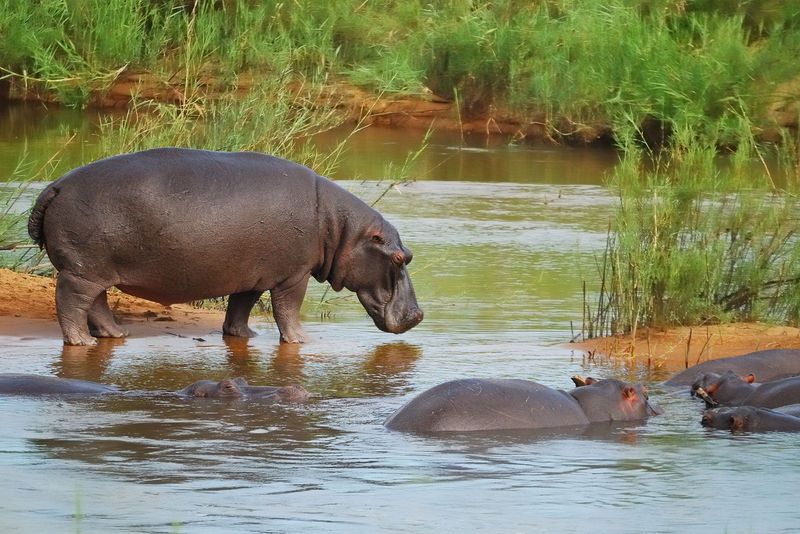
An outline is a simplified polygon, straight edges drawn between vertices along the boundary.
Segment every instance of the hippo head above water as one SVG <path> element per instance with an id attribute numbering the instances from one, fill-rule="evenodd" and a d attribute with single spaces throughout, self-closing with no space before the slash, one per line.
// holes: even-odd
<path id="1" fill-rule="evenodd" d="M 363 221 L 351 226 L 357 234 L 353 236 L 342 236 L 339 247 L 335 252 L 328 268 L 314 274 L 319 280 L 327 279 L 335 291 L 345 288 L 356 293 L 358 299 L 378 328 L 385 332 L 399 334 L 411 329 L 422 321 L 423 313 L 417 304 L 415 293 L 406 266 L 412 261 L 413 253 L 402 244 L 398 231 L 373 209 L 363 215 L 371 221 Z"/>
<path id="2" fill-rule="evenodd" d="M 570 395 L 576 399 L 590 421 L 632 421 L 662 414 L 663 410 L 656 404 L 650 401 L 646 387 L 640 384 L 633 385 L 616 379 L 607 379 L 599 380 L 591 378 L 587 378 L 584 386 L 580 386 L 570 391 Z"/>
<path id="3" fill-rule="evenodd" d="M 235 378 L 233 379 L 225 379 L 219 382 L 211 380 L 201 380 L 192 384 L 183 390 L 182 393 L 190 397 L 207 398 L 235 398 L 242 397 L 244 394 L 242 387 L 247 385 L 246 381 L 241 378 Z"/>

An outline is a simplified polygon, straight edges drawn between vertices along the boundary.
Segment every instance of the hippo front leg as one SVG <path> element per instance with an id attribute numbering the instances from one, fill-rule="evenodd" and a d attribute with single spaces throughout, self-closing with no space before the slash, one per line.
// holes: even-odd
<path id="1" fill-rule="evenodd" d="M 300 310 L 307 287 L 309 275 L 305 275 L 301 280 L 290 285 L 276 287 L 271 290 L 271 299 L 274 317 L 280 333 L 281 342 L 292 343 L 302 343 L 306 341 L 306 336 L 302 328 L 300 320 Z"/>

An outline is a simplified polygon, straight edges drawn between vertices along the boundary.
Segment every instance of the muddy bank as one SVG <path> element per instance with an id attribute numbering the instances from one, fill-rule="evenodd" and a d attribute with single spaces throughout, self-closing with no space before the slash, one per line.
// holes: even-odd
<path id="1" fill-rule="evenodd" d="M 778 326 L 759 323 L 734 323 L 730 324 L 690 327 L 678 327 L 666 330 L 644 329 L 639 331 L 634 339 L 629 335 L 610 336 L 588 340 L 578 343 L 569 343 L 564 346 L 586 353 L 587 358 L 630 360 L 642 365 L 667 371 L 678 371 L 701 362 L 713 359 L 744 354 L 759 350 L 781 348 L 800 348 L 800 329 L 788 326 Z"/>
<path id="2" fill-rule="evenodd" d="M 0 268 L 0 335 L 61 337 L 61 333 L 56 320 L 55 307 L 55 278 L 24 274 Z M 166 307 L 156 303 L 133 297 L 112 289 L 108 295 L 109 305 L 120 323 L 133 335 L 143 334 L 150 335 L 169 333 L 191 337 L 196 337 L 221 329 L 224 313 L 220 311 L 199 309 L 183 304 Z"/>

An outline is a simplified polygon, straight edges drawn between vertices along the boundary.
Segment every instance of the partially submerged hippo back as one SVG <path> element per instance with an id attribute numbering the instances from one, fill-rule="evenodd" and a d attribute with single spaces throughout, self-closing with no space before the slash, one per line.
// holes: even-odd
<path id="1" fill-rule="evenodd" d="M 83 380 L 24 374 L 0 374 L 0 395 L 92 395 L 114 393 L 120 393 L 116 387 Z"/>
<path id="2" fill-rule="evenodd" d="M 441 384 L 422 393 L 404 405 L 386 420 L 385 424 L 389 429 L 420 432 L 538 429 L 584 425 L 600 422 L 639 420 L 659 412 L 650 406 L 642 389 L 614 380 L 603 380 L 566 392 L 548 387 L 531 381 L 515 379 L 461 379 Z"/>
<path id="3" fill-rule="evenodd" d="M 786 377 L 800 375 L 800 350 L 790 349 L 769 349 L 739 356 L 710 360 L 684 370 L 676 374 L 663 384 L 670 386 L 689 386 L 698 380 L 703 374 L 712 373 L 720 374 L 730 370 L 739 375 L 755 374 L 762 381 L 768 381 Z"/>
<path id="4" fill-rule="evenodd" d="M 46 252 L 57 270 L 56 307 L 65 345 L 94 344 L 94 337 L 122 337 L 127 334 L 116 323 L 107 302 L 106 290 L 115 286 L 126 293 L 166 304 L 230 295 L 223 327 L 224 335 L 249 337 L 256 334 L 247 326 L 249 314 L 263 292 L 270 290 L 274 317 L 283 342 L 303 342 L 299 312 L 310 276 L 330 283 L 335 292 L 345 288 L 354 291 L 377 327 L 392 334 L 404 332 L 423 320 L 406 267 L 413 255 L 403 244 L 397 230 L 375 210 L 338 185 L 303 166 L 279 158 L 251 152 L 228 153 L 174 148 L 162 148 L 111 157 L 74 169 L 42 190 L 27 221 L 29 234 Z"/>
<path id="5" fill-rule="evenodd" d="M 294 384 L 282 387 L 266 386 L 250 386 L 243 377 L 218 381 L 206 380 L 197 381 L 177 393 L 191 397 L 210 398 L 232 398 L 267 399 L 279 402 L 304 402 L 311 396 L 302 386 Z"/>
<path id="6" fill-rule="evenodd" d="M 701 422 L 703 426 L 717 429 L 730 430 L 734 432 L 758 432 L 781 431 L 800 431 L 800 417 L 793 416 L 782 412 L 766 408 L 750 406 L 739 406 L 737 407 L 726 407 L 707 410 L 703 414 Z"/>

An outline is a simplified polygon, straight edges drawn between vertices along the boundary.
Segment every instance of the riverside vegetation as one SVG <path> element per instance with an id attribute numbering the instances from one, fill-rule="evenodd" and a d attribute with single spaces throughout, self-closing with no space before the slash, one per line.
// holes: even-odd
<path id="1" fill-rule="evenodd" d="M 619 195 L 619 208 L 610 225 L 607 251 L 598 260 L 598 281 L 589 281 L 584 313 L 588 336 L 635 331 L 638 327 L 761 319 L 800 323 L 800 246 L 797 239 L 797 108 L 791 106 L 800 41 L 800 6 L 777 0 L 755 0 L 735 7 L 723 0 L 605 0 L 395 2 L 298 0 L 294 2 L 113 0 L 39 1 L 5 0 L 0 8 L 0 60 L 9 93 L 46 92 L 65 105 L 84 106 L 126 69 L 144 69 L 181 88 L 172 105 L 136 99 L 126 115 L 106 118 L 99 131 L 104 153 L 110 154 L 162 145 L 270 152 L 308 165 L 324 175 L 335 165 L 340 150 L 319 154 L 307 140 L 315 133 L 341 123 L 345 119 L 321 98 L 325 84 L 343 81 L 383 95 L 432 93 L 457 105 L 459 117 L 510 115 L 520 123 L 542 123 L 548 136 L 562 141 L 586 131 L 619 147 L 620 163 L 607 182 Z M 18 191 L 6 200 L 0 239 L 7 245 L 20 240 L 20 226 L 10 210 Z M 16 182 L 47 179 L 47 165 L 27 162 L 19 168 Z M 206 92 L 209 76 L 222 88 L 212 97 Z M 259 81 L 241 90 L 243 75 Z"/>

